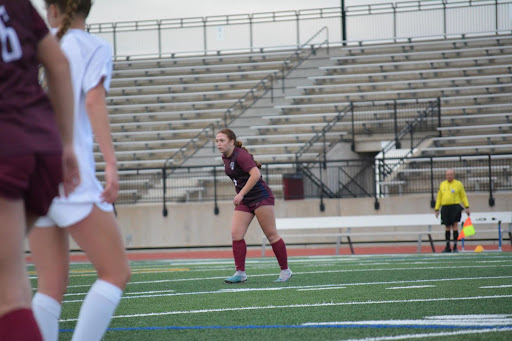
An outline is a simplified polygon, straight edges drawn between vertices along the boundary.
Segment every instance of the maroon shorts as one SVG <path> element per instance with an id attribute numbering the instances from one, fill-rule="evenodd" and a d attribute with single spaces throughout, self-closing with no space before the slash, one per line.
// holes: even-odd
<path id="1" fill-rule="evenodd" d="M 258 208 L 264 205 L 274 205 L 274 198 L 275 197 L 271 196 L 259 201 L 257 201 L 250 204 L 240 203 L 239 205 L 235 206 L 235 211 L 240 211 L 244 212 L 253 213 L 254 215 L 254 211 Z"/>
<path id="2" fill-rule="evenodd" d="M 60 152 L 58 153 L 42 153 L 28 154 L 17 156 L 12 156 L 0 157 L 0 196 L 10 199 L 23 199 L 25 203 L 25 207 L 26 211 L 37 216 L 42 216 L 46 214 L 54 197 L 58 196 L 58 186 L 62 179 L 62 156 Z"/>

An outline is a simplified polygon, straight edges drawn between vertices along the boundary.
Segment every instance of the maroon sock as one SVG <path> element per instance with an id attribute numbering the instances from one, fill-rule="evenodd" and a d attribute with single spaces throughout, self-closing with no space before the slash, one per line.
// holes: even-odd
<path id="1" fill-rule="evenodd" d="M 244 239 L 240 240 L 234 240 L 232 241 L 232 245 L 233 253 L 237 272 L 238 271 L 245 271 L 245 262 L 247 251 L 247 249 L 246 244 Z"/>
<path id="2" fill-rule="evenodd" d="M 17 309 L 9 312 L 0 317 L 0 340 L 32 341 L 42 341 L 42 337 L 31 309 Z"/>
<path id="3" fill-rule="evenodd" d="M 282 238 L 280 240 L 272 244 L 271 245 L 274 253 L 282 270 L 288 269 L 287 258 L 287 253 L 286 246 Z"/>

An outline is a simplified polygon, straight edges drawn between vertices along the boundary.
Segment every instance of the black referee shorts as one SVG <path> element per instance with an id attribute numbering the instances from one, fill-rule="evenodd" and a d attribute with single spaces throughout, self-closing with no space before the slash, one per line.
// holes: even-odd
<path id="1" fill-rule="evenodd" d="M 447 226 L 450 226 L 456 223 L 460 222 L 461 218 L 462 208 L 459 204 L 456 204 L 452 205 L 442 206 L 441 211 L 441 223 Z"/>

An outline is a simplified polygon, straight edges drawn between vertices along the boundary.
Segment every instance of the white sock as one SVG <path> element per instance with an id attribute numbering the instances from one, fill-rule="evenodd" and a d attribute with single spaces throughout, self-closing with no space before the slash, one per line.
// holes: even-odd
<path id="1" fill-rule="evenodd" d="M 57 341 L 59 332 L 59 321 L 61 313 L 61 304 L 53 298 L 44 294 L 38 292 L 33 296 L 32 303 L 32 309 L 44 341 Z"/>
<path id="2" fill-rule="evenodd" d="M 116 308 L 120 301 L 122 294 L 122 290 L 116 286 L 103 280 L 97 279 L 87 294 L 81 307 L 77 323 L 73 334 L 72 341 L 92 341 L 101 340 L 107 329 Z"/>
<path id="3" fill-rule="evenodd" d="M 246 275 L 245 271 L 241 271 L 237 270 L 236 273 L 236 275 L 241 276 L 246 276 Z"/>

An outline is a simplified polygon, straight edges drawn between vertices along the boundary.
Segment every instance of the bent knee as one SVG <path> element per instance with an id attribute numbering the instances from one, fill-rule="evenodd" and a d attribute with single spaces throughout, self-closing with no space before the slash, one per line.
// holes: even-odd
<path id="1" fill-rule="evenodd" d="M 119 267 L 114 270 L 108 271 L 98 271 L 98 278 L 108 282 L 124 290 L 131 276 L 131 270 L 127 262 L 125 266 Z"/>
<path id="2" fill-rule="evenodd" d="M 277 233 L 273 233 L 266 235 L 267 238 L 270 243 L 271 244 L 272 244 L 280 240 L 281 238 L 279 234 Z"/>
<path id="3" fill-rule="evenodd" d="M 232 241 L 237 241 L 242 240 L 244 239 L 244 235 L 240 233 L 232 233 L 231 237 L 232 239 Z"/>

